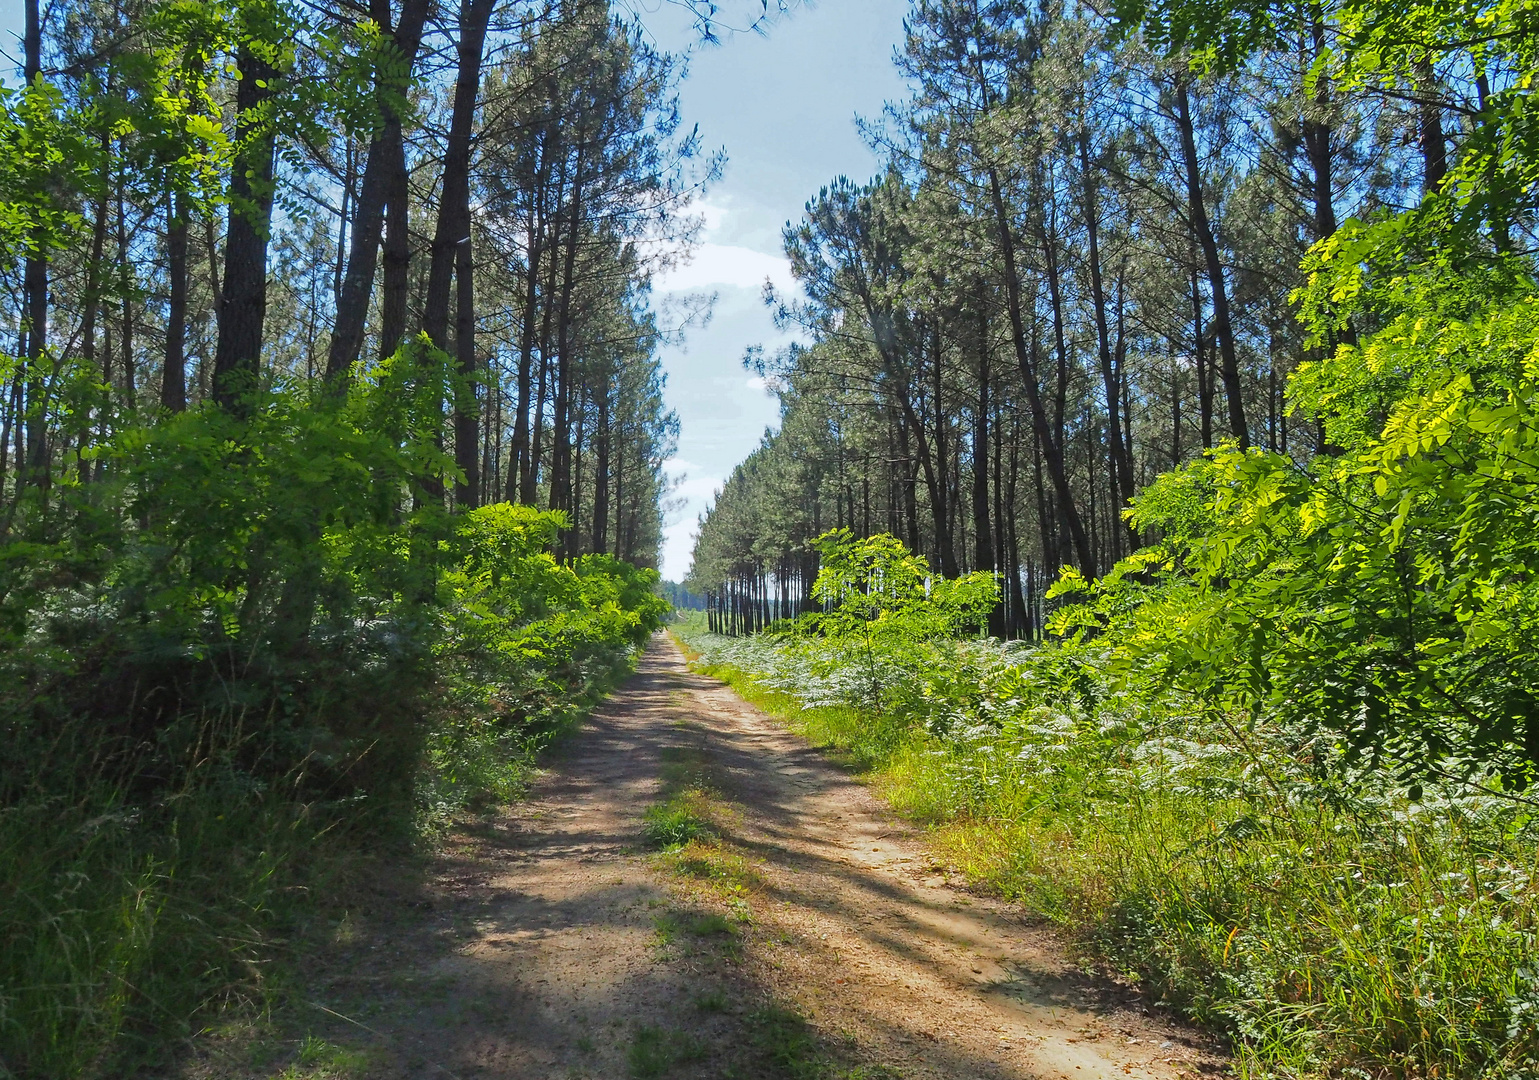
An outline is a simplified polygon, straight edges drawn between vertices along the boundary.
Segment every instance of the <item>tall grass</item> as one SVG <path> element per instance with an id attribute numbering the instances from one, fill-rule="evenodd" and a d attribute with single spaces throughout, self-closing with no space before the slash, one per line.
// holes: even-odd
<path id="1" fill-rule="evenodd" d="M 1539 900 L 1534 887 L 1539 860 L 1530 810 L 1518 802 L 1451 788 L 1427 792 L 1414 804 L 1372 775 L 1341 776 L 1325 748 L 1291 732 L 1190 711 L 1177 699 L 1146 700 L 1110 691 L 1095 678 L 1094 657 L 981 642 L 887 658 L 910 669 L 903 706 L 878 716 L 841 691 L 840 658 L 815 642 L 718 639 L 687 623 L 680 632 L 703 664 L 815 741 L 849 756 L 901 812 L 933 825 L 935 844 L 972 878 L 1066 926 L 1083 948 L 1148 985 L 1166 1003 L 1231 1035 L 1241 1076 L 1505 1078 L 1539 1076 Z"/>
<path id="2" fill-rule="evenodd" d="M 228 745 L 192 764 L 176 785 L 149 801 L 108 772 L 77 771 L 72 784 L 10 792 L 0 817 L 0 1075 L 53 1078 L 125 1074 L 159 1059 L 225 1007 L 258 1004 L 268 990 L 269 972 L 305 894 L 323 885 L 327 868 L 336 866 L 339 849 L 328 845 L 326 807 L 307 806 L 276 786 L 255 785 L 229 765 Z"/>
<path id="3" fill-rule="evenodd" d="M 334 897 L 347 895 L 361 861 L 401 860 L 465 814 L 519 797 L 542 748 L 569 727 L 631 667 L 634 643 L 621 639 L 520 681 L 481 665 L 380 668 L 352 686 L 314 669 L 306 693 L 268 698 L 258 723 L 237 705 L 173 718 L 150 741 L 132 740 L 61 708 L 69 694 L 56 685 L 25 708 L 0 709 L 0 987 L 0 1078 L 52 1080 L 124 1076 L 168 1061 L 223 1016 L 255 1017 L 281 1003 L 302 983 L 301 962 Z"/>

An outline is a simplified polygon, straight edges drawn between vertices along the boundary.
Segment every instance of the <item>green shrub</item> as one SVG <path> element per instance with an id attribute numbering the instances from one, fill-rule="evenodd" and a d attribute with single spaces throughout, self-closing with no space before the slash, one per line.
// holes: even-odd
<path id="1" fill-rule="evenodd" d="M 254 399 L 248 420 L 207 406 L 123 434 L 98 455 L 107 467 L 87 485 L 77 477 L 53 491 L 51 515 L 22 514 L 0 542 L 0 850 L 0 1073 L 28 1077 L 113 1077 L 165 1056 L 220 1008 L 260 1005 L 284 972 L 282 941 L 303 924 L 307 900 L 354 849 L 408 843 L 478 805 L 517 795 L 535 751 L 615 681 L 667 608 L 651 591 L 657 575 L 601 556 L 562 563 L 549 554 L 563 515 L 498 504 L 450 517 L 430 493 L 453 466 L 434 441 L 447 374 L 407 351 L 358 379 L 343 399 L 312 402 L 282 391 Z"/>
<path id="2" fill-rule="evenodd" d="M 1539 899 L 1532 817 L 1526 805 L 1450 782 L 1428 783 L 1414 802 L 1392 776 L 1341 768 L 1340 749 L 1305 729 L 1212 710 L 1197 696 L 1138 678 L 1110 662 L 1105 641 L 1028 645 L 983 641 L 908 643 L 882 657 L 903 689 L 879 715 L 865 704 L 865 660 L 818 636 L 721 638 L 688 621 L 678 631 L 702 664 L 818 742 L 852 755 L 899 810 L 934 826 L 937 850 L 969 875 L 1064 925 L 1085 949 L 1147 985 L 1154 995 L 1233 1036 L 1242 1075 L 1508 1078 L 1539 1070 Z"/>

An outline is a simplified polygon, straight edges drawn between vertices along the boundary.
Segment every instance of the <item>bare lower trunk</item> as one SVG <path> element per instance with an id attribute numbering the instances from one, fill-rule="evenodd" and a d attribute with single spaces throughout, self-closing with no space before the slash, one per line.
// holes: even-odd
<path id="1" fill-rule="evenodd" d="M 1219 348 L 1220 370 L 1228 408 L 1231 433 L 1242 449 L 1249 448 L 1250 443 L 1243 402 L 1234 337 L 1223 270 L 1216 241 L 1207 212 L 1201 183 L 1187 83 L 1183 75 L 1176 83 L 1176 115 L 1185 170 L 1191 224 L 1204 256 L 1213 307 L 1213 330 Z"/>
<path id="2" fill-rule="evenodd" d="M 167 245 L 169 298 L 164 359 L 161 382 L 160 403 L 166 409 L 173 412 L 185 411 L 187 405 L 185 373 L 185 335 L 186 331 L 188 226 L 183 198 L 178 194 L 167 199 Z"/>
<path id="3" fill-rule="evenodd" d="M 242 414 L 249 408 L 248 396 L 257 388 L 266 306 L 266 264 L 273 196 L 274 132 L 269 123 L 257 115 L 263 104 L 274 95 L 271 84 L 277 73 L 245 47 L 239 53 L 238 66 L 242 76 L 237 91 L 238 136 L 246 149 L 236 158 L 232 171 L 221 312 L 213 375 L 213 398 L 223 408 Z"/>
<path id="4" fill-rule="evenodd" d="M 1097 574 L 1094 556 L 1080 514 L 1069 485 L 1061 447 L 1053 440 L 1040 390 L 1038 365 L 1035 347 L 1028 348 L 1014 238 L 997 173 L 991 168 L 989 174 L 990 191 L 1004 266 L 1006 304 L 1011 323 L 1012 341 L 1027 393 L 1035 437 L 1059 504 L 1058 509 L 1069 532 L 1081 572 L 1088 578 Z"/>
<path id="5" fill-rule="evenodd" d="M 468 235 L 459 246 L 455 272 L 457 297 L 456 342 L 457 371 L 461 381 L 456 390 L 456 406 L 454 420 L 456 465 L 463 478 L 455 484 L 455 503 L 458 508 L 469 509 L 478 505 L 480 482 L 478 371 L 472 242 Z"/>
<path id="6" fill-rule="evenodd" d="M 327 379 L 341 379 L 360 355 L 381 242 L 402 143 L 402 123 L 391 102 L 410 82 L 430 0 L 405 0 L 392 40 L 402 69 L 397 78 L 376 88 L 376 95 L 382 114 L 382 127 L 371 140 L 357 202 L 346 269 L 338 295 L 336 323 L 331 340 L 326 371 Z M 388 26 L 389 4 L 375 1 L 370 12 L 383 28 Z M 401 337 L 399 328 L 391 342 L 390 352 Z M 400 326 L 405 327 L 403 311 Z"/>

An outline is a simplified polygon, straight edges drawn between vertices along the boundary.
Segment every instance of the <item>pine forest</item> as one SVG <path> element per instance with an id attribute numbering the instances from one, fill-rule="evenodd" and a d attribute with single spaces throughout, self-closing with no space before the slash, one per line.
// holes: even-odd
<path id="1" fill-rule="evenodd" d="M 658 286 L 697 255 L 728 160 L 680 104 L 692 57 L 817 15 L 801 0 L 668 0 L 23 0 L 20 65 L 0 96 L 0 1077 L 719 1077 L 839 1080 L 937 1076 L 1500 1080 L 1539 1074 L 1539 133 L 1537 0 L 1112 0 L 821 0 L 905 10 L 892 61 L 904 91 L 855 122 L 876 174 L 829 177 L 779 234 L 787 278 L 763 282 L 762 307 L 783 341 L 710 362 L 777 397 L 779 415 L 698 518 L 689 572 L 661 580 L 684 500 L 669 357 L 712 319 L 713 295 Z M 687 46 L 663 45 L 661 18 L 689 27 Z"/>

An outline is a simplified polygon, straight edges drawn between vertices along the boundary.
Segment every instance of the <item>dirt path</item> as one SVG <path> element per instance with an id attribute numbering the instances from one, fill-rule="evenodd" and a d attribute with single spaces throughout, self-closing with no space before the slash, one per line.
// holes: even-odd
<path id="1" fill-rule="evenodd" d="M 895 819 L 863 786 L 714 680 L 689 672 L 671 639 L 658 635 L 634 675 L 553 758 L 528 801 L 457 840 L 414 901 L 427 915 L 360 934 L 346 968 L 318 1001 L 333 1049 L 311 1056 L 338 1075 L 394 1077 L 620 1078 L 626 1076 L 844 1078 L 1160 1078 L 1195 1075 L 1216 1065 L 1192 1034 L 1147 1015 L 1134 993 L 1080 972 L 1016 910 L 955 888 L 925 854 L 921 835 Z M 663 794 L 704 788 L 693 804 L 716 822 L 719 836 L 661 856 L 645 842 L 643 811 Z"/>

